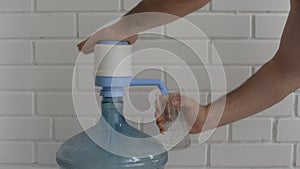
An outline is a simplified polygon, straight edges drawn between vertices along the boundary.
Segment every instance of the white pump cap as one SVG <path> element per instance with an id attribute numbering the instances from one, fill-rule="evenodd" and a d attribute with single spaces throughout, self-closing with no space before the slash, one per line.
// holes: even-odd
<path id="1" fill-rule="evenodd" d="M 132 75 L 132 61 L 131 56 L 132 52 L 132 48 L 130 45 L 126 44 L 108 44 L 110 43 L 104 44 L 100 43 L 95 46 L 94 68 L 96 73 L 96 76 L 113 77 L 131 77 Z"/>

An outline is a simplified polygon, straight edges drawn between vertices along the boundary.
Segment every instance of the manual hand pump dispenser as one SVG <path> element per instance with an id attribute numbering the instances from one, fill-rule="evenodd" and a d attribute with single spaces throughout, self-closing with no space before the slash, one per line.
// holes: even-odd
<path id="1" fill-rule="evenodd" d="M 163 95 L 168 95 L 168 91 L 161 80 L 153 79 L 136 79 L 132 78 L 131 47 L 128 42 L 120 41 L 101 41 L 95 47 L 95 63 L 96 77 L 95 82 L 96 86 L 102 87 L 101 93 L 102 99 L 101 103 L 102 115 L 96 125 L 64 142 L 61 146 L 56 155 L 56 160 L 61 169 L 163 169 L 168 159 L 168 153 L 160 142 L 154 138 L 133 127 L 128 124 L 123 116 L 123 104 L 124 88 L 131 86 L 145 86 L 154 85 L 158 86 Z"/>

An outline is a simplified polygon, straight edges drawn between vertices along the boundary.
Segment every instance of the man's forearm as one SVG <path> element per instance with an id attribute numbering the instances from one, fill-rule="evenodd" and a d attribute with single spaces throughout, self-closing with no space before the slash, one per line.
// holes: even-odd
<path id="1" fill-rule="evenodd" d="M 178 17 L 182 17 L 204 6 L 209 2 L 212 0 L 143 0 L 135 7 L 129 12 L 125 15 L 128 15 L 145 12 L 157 12 L 164 13 L 177 16 Z"/>
<path id="2" fill-rule="evenodd" d="M 214 121 L 218 123 L 217 127 L 218 126 L 222 126 L 239 120 L 248 117 L 257 113 L 273 105 L 281 100 L 299 87 L 299 80 L 287 72 L 280 62 L 281 56 L 277 56 L 281 53 L 277 53 L 275 57 L 270 61 L 263 66 L 258 72 L 249 79 L 241 86 L 227 95 L 227 96 L 220 99 L 208 106 L 212 110 L 207 114 L 209 114 L 208 118 L 215 118 L 213 119 L 206 119 L 209 121 Z M 226 99 L 225 104 L 224 111 L 220 111 L 223 104 Z M 209 129 L 213 128 L 217 125 L 215 124 L 210 124 L 213 125 L 206 129 Z M 218 119 L 217 121 L 214 119 Z"/>
<path id="3" fill-rule="evenodd" d="M 204 6 L 212 0 L 143 0 L 135 7 L 130 11 L 118 22 L 115 25 L 116 28 L 121 28 L 124 32 L 124 30 L 129 31 L 125 34 L 133 35 L 146 30 L 159 26 L 167 24 L 180 18 Z"/>

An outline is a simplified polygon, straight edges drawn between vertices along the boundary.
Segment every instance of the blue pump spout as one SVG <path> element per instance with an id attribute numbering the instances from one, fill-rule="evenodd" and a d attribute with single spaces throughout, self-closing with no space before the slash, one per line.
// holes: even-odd
<path id="1" fill-rule="evenodd" d="M 163 95 L 168 95 L 169 93 L 168 89 L 166 87 L 162 81 L 158 79 L 132 79 L 132 82 L 131 80 L 130 86 L 158 86 L 158 87 Z"/>
<path id="2" fill-rule="evenodd" d="M 134 86 L 158 86 L 158 87 L 163 95 L 168 95 L 169 93 L 168 89 L 166 87 L 162 81 L 158 79 L 137 79 L 129 77 L 109 77 L 97 76 L 95 81 L 95 85 L 98 86 L 102 87 L 101 94 L 104 97 L 121 97 L 125 95 L 124 89 L 125 87 Z"/>

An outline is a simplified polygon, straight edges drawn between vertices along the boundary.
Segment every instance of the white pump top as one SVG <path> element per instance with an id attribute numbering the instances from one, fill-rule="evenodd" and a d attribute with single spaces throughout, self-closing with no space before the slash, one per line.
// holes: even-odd
<path id="1" fill-rule="evenodd" d="M 126 44 L 97 44 L 95 47 L 95 58 L 94 67 L 96 74 L 96 76 L 109 77 L 131 77 L 132 75 L 132 61 L 131 57 L 132 53 L 132 48 L 130 45 Z"/>

